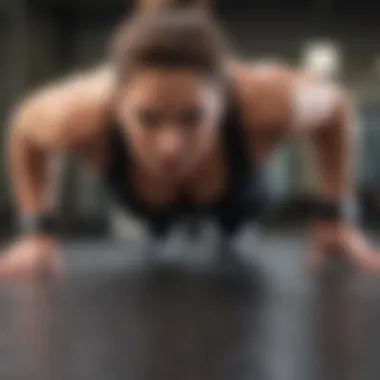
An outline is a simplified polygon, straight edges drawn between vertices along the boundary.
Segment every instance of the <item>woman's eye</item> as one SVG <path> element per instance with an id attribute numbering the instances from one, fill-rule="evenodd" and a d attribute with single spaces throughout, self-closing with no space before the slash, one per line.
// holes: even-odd
<path id="1" fill-rule="evenodd" d="M 138 114 L 138 120 L 140 124 L 141 124 L 145 127 L 151 128 L 158 127 L 160 124 L 162 119 L 159 113 L 155 111 L 147 110 L 143 110 L 145 111 L 140 111 Z"/>
<path id="2" fill-rule="evenodd" d="M 203 114 L 202 110 L 198 109 L 194 109 L 186 111 L 185 111 L 180 115 L 180 119 L 179 121 L 182 126 L 187 127 L 196 127 L 200 124 L 201 124 L 203 118 Z"/>

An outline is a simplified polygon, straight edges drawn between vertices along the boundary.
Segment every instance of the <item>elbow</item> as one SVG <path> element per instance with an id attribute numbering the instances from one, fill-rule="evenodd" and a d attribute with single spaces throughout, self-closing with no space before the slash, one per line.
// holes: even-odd
<path id="1" fill-rule="evenodd" d="M 16 105 L 16 106 L 11 113 L 9 119 L 8 123 L 8 127 L 9 137 L 11 141 L 15 139 L 19 139 L 20 137 L 24 137 L 28 135 L 28 131 L 30 128 L 30 124 L 34 117 L 33 106 L 30 99 L 28 99 L 23 101 Z"/>

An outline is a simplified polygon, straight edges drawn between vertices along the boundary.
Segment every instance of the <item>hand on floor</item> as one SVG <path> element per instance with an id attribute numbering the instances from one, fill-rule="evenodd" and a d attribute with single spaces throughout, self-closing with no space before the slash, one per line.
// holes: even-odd
<path id="1" fill-rule="evenodd" d="M 59 252 L 53 239 L 45 237 L 29 237 L 18 241 L 12 245 L 1 254 L 0 259 L 0 278 L 13 278 L 36 277 L 56 277 L 62 274 L 62 264 Z"/>
<path id="2" fill-rule="evenodd" d="M 370 244 L 367 238 L 357 228 L 350 226 L 333 226 L 319 226 L 316 231 L 316 235 L 312 254 L 310 259 L 312 267 L 318 269 L 327 264 L 332 255 L 341 254 L 345 260 L 356 268 L 369 274 L 375 274 L 380 275 L 380 253 L 376 251 L 374 247 Z"/>

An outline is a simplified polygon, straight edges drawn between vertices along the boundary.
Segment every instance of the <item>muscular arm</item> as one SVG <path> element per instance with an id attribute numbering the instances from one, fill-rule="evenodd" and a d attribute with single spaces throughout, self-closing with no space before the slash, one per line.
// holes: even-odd
<path id="1" fill-rule="evenodd" d="M 30 97 L 18 107 L 11 120 L 8 149 L 10 172 L 16 204 L 20 215 L 40 215 L 52 209 L 57 192 L 56 184 L 60 174 L 57 158 L 63 153 L 72 153 L 80 156 L 97 169 L 101 169 L 105 162 L 105 141 L 104 137 L 110 97 L 113 89 L 113 78 L 107 68 L 83 75 L 78 75 L 43 89 Z M 8 248 L 0 258 L 0 278 L 35 275 L 53 275 L 61 273 L 62 265 L 54 239 L 46 234 L 31 234 L 23 236 Z"/>
<path id="2" fill-rule="evenodd" d="M 247 90 L 252 92 L 247 98 L 250 105 L 247 112 L 249 133 L 252 137 L 252 141 L 257 147 L 253 150 L 260 160 L 265 159 L 286 136 L 297 135 L 311 141 L 316 157 L 316 162 L 320 176 L 323 194 L 327 199 L 336 200 L 352 195 L 354 190 L 351 178 L 351 171 L 352 157 L 354 152 L 351 107 L 348 97 L 343 90 L 332 84 L 314 78 L 310 78 L 289 69 L 278 67 L 264 67 L 251 70 L 251 83 Z"/>
<path id="3" fill-rule="evenodd" d="M 8 146 L 9 156 L 10 173 L 12 184 L 12 193 L 14 196 L 16 205 L 20 214 L 35 214 L 47 212 L 53 207 L 54 201 L 52 198 L 54 192 L 51 185 L 56 182 L 55 178 L 59 173 L 58 152 L 50 152 L 44 146 L 40 146 L 28 136 L 24 129 L 15 124 L 13 124 Z M 54 165 L 55 160 L 58 165 Z"/>
<path id="4" fill-rule="evenodd" d="M 321 182 L 322 199 L 339 203 L 354 195 L 355 191 L 354 184 L 352 180 L 352 165 L 355 152 L 352 107 L 345 92 L 335 85 L 315 78 L 307 77 L 300 73 L 281 68 L 265 68 L 260 71 L 252 70 L 250 86 L 251 96 L 246 98 L 253 103 L 250 108 L 252 115 L 248 120 L 249 132 L 256 143 L 267 156 L 284 136 L 291 134 L 300 134 L 310 140 L 314 149 Z M 355 224 L 350 221 L 343 220 L 334 222 L 320 221 L 315 224 L 315 236 L 314 257 L 318 263 L 331 248 L 342 252 L 361 269 L 380 271 L 380 262 L 379 257 L 368 243 Z M 273 141 L 269 146 L 265 140 Z"/>
<path id="5" fill-rule="evenodd" d="M 353 175 L 352 170 L 352 165 L 354 161 L 355 150 L 353 124 L 353 116 L 351 110 L 351 105 L 347 97 L 343 92 L 336 90 L 332 97 L 330 105 L 330 109 L 327 114 L 310 134 L 310 139 L 316 155 L 316 161 L 322 180 L 322 193 L 325 198 L 334 201 L 344 200 L 352 197 L 355 192 L 354 184 L 352 180 Z"/>
<path id="6" fill-rule="evenodd" d="M 108 77 L 102 71 L 83 76 L 77 76 L 45 89 L 35 94 L 18 107 L 11 121 L 8 149 L 9 161 L 13 192 L 18 209 L 21 214 L 45 212 L 54 206 L 55 185 L 59 176 L 59 159 L 62 153 L 69 152 L 78 154 L 90 159 L 92 165 L 101 165 L 99 161 L 95 162 L 94 157 L 100 158 L 102 154 L 94 154 L 96 150 L 101 150 L 103 121 L 106 115 L 107 101 Z"/>
<path id="7" fill-rule="evenodd" d="M 306 96 L 306 92 L 310 96 L 309 111 L 305 108 L 302 127 L 310 131 L 310 138 L 316 154 L 316 161 L 320 174 L 323 199 L 343 204 L 355 197 L 356 188 L 353 179 L 353 165 L 356 151 L 355 146 L 354 116 L 352 112 L 352 106 L 345 92 L 336 87 L 326 84 L 311 83 L 311 89 L 300 92 L 299 96 Z M 338 252 L 344 255 L 349 261 L 364 271 L 380 273 L 380 257 L 362 233 L 353 219 L 349 218 L 334 222 L 320 221 L 315 225 L 314 255 L 312 257 L 312 264 L 319 265 L 326 260 L 326 253 L 333 252 Z"/>

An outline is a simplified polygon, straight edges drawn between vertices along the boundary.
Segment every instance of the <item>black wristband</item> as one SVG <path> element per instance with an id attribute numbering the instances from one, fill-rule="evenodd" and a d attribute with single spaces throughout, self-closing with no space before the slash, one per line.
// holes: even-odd
<path id="1" fill-rule="evenodd" d="M 352 222 L 356 220 L 358 216 L 358 211 L 355 202 L 351 200 L 335 201 L 330 201 L 319 198 L 312 199 L 310 202 L 308 213 L 311 218 L 315 220 L 325 221 L 332 222 L 344 222 L 342 221 Z"/>
<path id="2" fill-rule="evenodd" d="M 52 235 L 56 233 L 56 216 L 52 214 L 29 214 L 21 217 L 19 221 L 19 230 L 22 235 Z"/>

